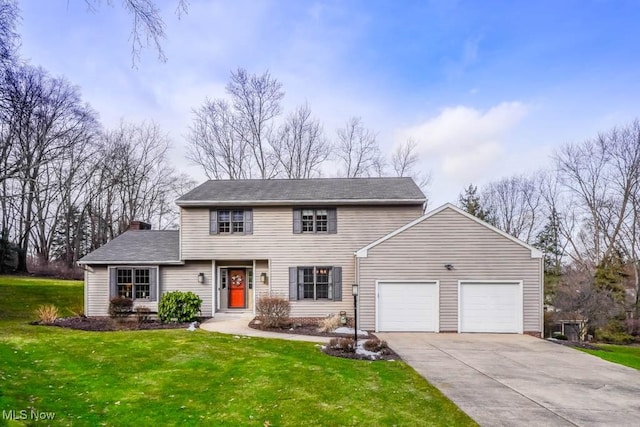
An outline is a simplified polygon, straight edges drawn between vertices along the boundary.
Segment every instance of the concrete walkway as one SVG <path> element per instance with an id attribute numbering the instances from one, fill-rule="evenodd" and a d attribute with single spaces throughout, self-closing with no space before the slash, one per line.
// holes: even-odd
<path id="1" fill-rule="evenodd" d="M 249 327 L 248 323 L 253 319 L 254 315 L 250 313 L 237 314 L 233 313 L 216 313 L 215 317 L 203 322 L 200 326 L 201 329 L 208 331 L 241 336 L 246 336 L 301 341 L 321 343 L 328 343 L 330 338 L 302 335 L 289 334 L 264 331 L 257 330 Z"/>
<path id="2" fill-rule="evenodd" d="M 410 365 L 482 426 L 640 426 L 640 371 L 603 360 L 580 351 L 528 336 L 504 334 L 437 334 L 415 333 L 377 333 L 378 337 L 384 340 Z"/>

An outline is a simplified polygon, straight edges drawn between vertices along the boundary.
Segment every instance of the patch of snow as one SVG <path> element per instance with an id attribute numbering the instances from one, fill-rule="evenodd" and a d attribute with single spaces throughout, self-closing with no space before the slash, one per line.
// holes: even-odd
<path id="1" fill-rule="evenodd" d="M 353 335 L 354 333 L 354 328 L 348 327 L 343 327 L 345 326 L 335 329 L 334 332 L 336 333 Z M 359 330 L 358 331 L 358 336 L 368 336 L 369 334 L 367 331 Z"/>

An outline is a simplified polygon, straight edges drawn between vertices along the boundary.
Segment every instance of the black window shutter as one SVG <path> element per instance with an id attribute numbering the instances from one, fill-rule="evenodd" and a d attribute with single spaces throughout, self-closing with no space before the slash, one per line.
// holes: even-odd
<path id="1" fill-rule="evenodd" d="M 301 209 L 293 209 L 293 232 L 294 234 L 298 234 L 302 233 L 302 218 Z"/>
<path id="2" fill-rule="evenodd" d="M 334 301 L 342 301 L 342 267 L 333 267 L 333 297 Z"/>
<path id="3" fill-rule="evenodd" d="M 337 212 L 335 208 L 332 208 L 327 210 L 328 218 L 328 233 L 331 234 L 336 234 L 337 232 Z"/>
<path id="4" fill-rule="evenodd" d="M 218 214 L 217 210 L 210 210 L 210 234 L 218 234 Z"/>
<path id="5" fill-rule="evenodd" d="M 305 298 L 304 293 L 304 282 L 303 284 L 304 276 L 304 268 L 298 268 L 297 271 L 298 291 L 298 299 L 303 299 Z"/>
<path id="6" fill-rule="evenodd" d="M 247 234 L 253 234 L 253 219 L 252 210 L 248 209 L 244 211 L 244 233 Z"/>
<path id="7" fill-rule="evenodd" d="M 117 296 L 117 268 L 113 267 L 114 268 L 109 268 L 109 282 L 110 294 L 110 298 L 113 298 Z"/>
<path id="8" fill-rule="evenodd" d="M 151 267 L 149 270 L 150 285 L 149 300 L 152 301 L 157 301 L 158 290 L 159 286 L 158 284 L 159 268 Z"/>
<path id="9" fill-rule="evenodd" d="M 296 300 L 298 299 L 297 292 L 298 283 L 297 278 L 297 268 L 295 267 L 289 267 L 289 300 Z"/>

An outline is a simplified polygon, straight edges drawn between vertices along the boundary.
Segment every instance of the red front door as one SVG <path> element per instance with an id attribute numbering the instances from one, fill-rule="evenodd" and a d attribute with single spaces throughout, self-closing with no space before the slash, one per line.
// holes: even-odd
<path id="1" fill-rule="evenodd" d="M 233 270 L 229 270 L 229 308 L 245 308 L 246 271 L 243 269 L 237 269 Z"/>

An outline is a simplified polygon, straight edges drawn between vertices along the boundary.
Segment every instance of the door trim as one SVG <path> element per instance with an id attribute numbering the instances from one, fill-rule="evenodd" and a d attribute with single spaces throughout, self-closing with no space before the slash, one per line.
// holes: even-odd
<path id="1" fill-rule="evenodd" d="M 221 304 L 221 293 L 222 293 L 220 276 L 221 274 L 221 269 L 245 269 L 245 305 L 244 310 L 248 309 L 248 294 L 249 290 L 248 277 L 247 270 L 253 269 L 254 274 L 252 274 L 254 282 L 255 280 L 255 269 L 250 265 L 222 265 L 214 260 L 216 273 L 215 272 L 216 282 L 216 291 L 217 307 L 215 311 L 229 310 L 229 299 L 227 294 L 227 307 L 222 309 Z M 255 282 L 252 289 L 250 289 L 254 291 L 254 299 L 255 297 Z M 240 308 L 232 308 L 235 310 L 243 310 Z M 252 264 L 255 265 L 255 259 Z M 255 302 L 253 308 L 255 311 Z M 226 290 L 228 293 L 228 288 Z"/>
<path id="2" fill-rule="evenodd" d="M 459 280 L 457 288 L 458 295 L 457 296 L 457 306 L 458 314 L 457 325 L 458 333 L 466 333 L 461 331 L 462 318 L 461 307 L 461 291 L 462 285 L 469 284 L 490 284 L 519 285 L 519 296 L 517 304 L 517 309 L 519 313 L 518 319 L 517 332 L 515 333 L 523 334 L 524 328 L 524 291 L 523 280 L 507 280 L 503 279 L 499 280 L 472 280 Z"/>
<path id="3" fill-rule="evenodd" d="M 406 280 L 395 280 L 376 280 L 375 285 L 375 331 L 379 333 L 379 285 L 384 284 L 416 284 L 435 285 L 437 298 L 436 299 L 436 312 L 434 333 L 440 333 L 440 280 L 420 280 L 416 279 Z"/>

